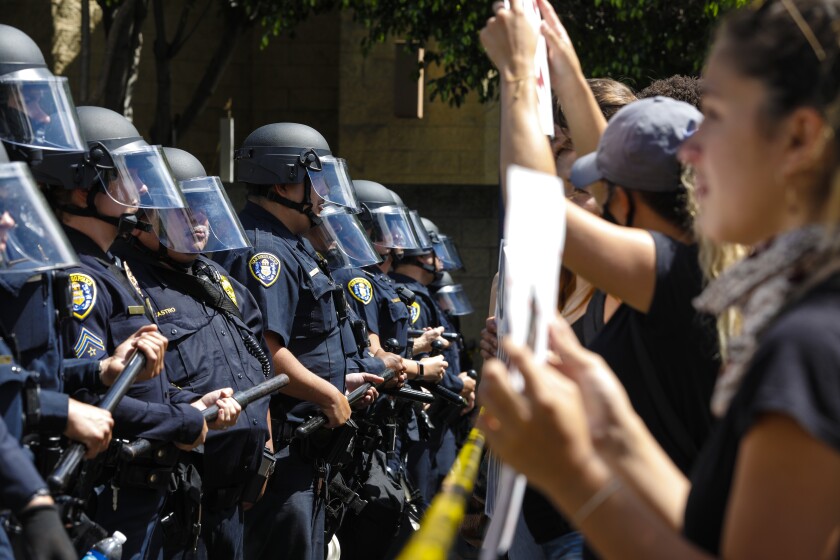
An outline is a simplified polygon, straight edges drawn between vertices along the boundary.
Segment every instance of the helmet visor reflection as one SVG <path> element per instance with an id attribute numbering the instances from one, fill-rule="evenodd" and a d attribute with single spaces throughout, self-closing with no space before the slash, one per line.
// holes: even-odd
<path id="1" fill-rule="evenodd" d="M 250 243 L 227 195 L 220 178 L 214 176 L 190 179 L 180 182 L 181 190 L 193 216 L 197 224 L 207 224 L 207 240 L 203 252 L 216 252 L 251 247 Z"/>
<path id="2" fill-rule="evenodd" d="M 185 208 L 187 205 L 172 175 L 160 146 L 150 146 L 142 142 L 134 142 L 111 152 L 115 171 L 103 180 L 107 194 L 116 202 L 126 207 L 163 209 L 168 208 Z"/>
<path id="3" fill-rule="evenodd" d="M 425 249 L 432 250 L 433 244 L 431 239 L 421 220 L 419 213 L 415 210 L 411 210 L 409 213 L 413 229 L 417 237 L 420 248 Z"/>
<path id="4" fill-rule="evenodd" d="M 44 68 L 22 70 L 4 75 L 0 79 L 0 138 L 11 143 L 42 149 L 50 149 L 64 151 L 86 151 L 85 144 L 80 131 L 77 115 L 70 92 L 67 78 L 54 76 Z"/>
<path id="5" fill-rule="evenodd" d="M 465 292 L 460 284 L 448 286 L 444 286 L 438 290 L 435 296 L 442 310 L 447 313 L 454 316 L 461 316 L 471 314 L 474 310 Z"/>
<path id="6" fill-rule="evenodd" d="M 445 235 L 438 235 L 437 240 L 433 240 L 433 247 L 436 255 L 441 261 L 444 270 L 458 270 L 463 268 L 463 264 L 458 253 L 453 240 Z"/>
<path id="7" fill-rule="evenodd" d="M 392 249 L 420 249 L 421 247 L 411 223 L 411 218 L 406 207 L 393 205 L 375 208 L 370 210 L 371 220 L 373 225 L 372 240 L 375 245 Z"/>
<path id="8" fill-rule="evenodd" d="M 346 208 L 355 213 L 360 212 L 361 209 L 353 189 L 347 166 L 346 161 L 340 158 L 335 158 L 331 156 L 320 156 L 321 171 L 307 168 L 307 173 L 317 194 L 327 202 Z"/>
<path id="9" fill-rule="evenodd" d="M 36 272 L 78 265 L 78 259 L 57 221 L 37 187 L 26 165 L 22 163 L 0 164 L 0 272 Z"/>
<path id="10" fill-rule="evenodd" d="M 320 216 L 321 224 L 311 229 L 307 236 L 312 244 L 327 261 L 331 270 L 346 268 L 359 268 L 379 263 L 381 258 L 366 234 L 361 223 L 356 215 L 343 208 L 331 205 L 324 208 Z"/>

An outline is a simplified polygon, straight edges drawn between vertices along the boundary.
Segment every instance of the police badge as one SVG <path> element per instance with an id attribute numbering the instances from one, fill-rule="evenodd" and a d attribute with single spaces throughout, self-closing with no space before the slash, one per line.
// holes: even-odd
<path id="1" fill-rule="evenodd" d="M 97 287 L 95 282 L 90 275 L 80 273 L 71 273 L 70 278 L 73 306 L 73 316 L 79 320 L 85 319 L 91 312 L 96 302 L 97 294 Z"/>
<path id="2" fill-rule="evenodd" d="M 420 307 L 419 303 L 415 301 L 409 307 L 411 322 L 412 324 L 416 323 L 420 316 Z"/>
<path id="3" fill-rule="evenodd" d="M 253 277 L 265 287 L 269 287 L 275 283 L 279 275 L 281 262 L 275 255 L 265 252 L 261 252 L 254 255 L 249 261 L 249 269 Z"/>
<path id="4" fill-rule="evenodd" d="M 364 278 L 358 277 L 348 281 L 348 287 L 353 297 L 365 305 L 369 304 L 371 302 L 373 295 L 372 287 L 369 281 Z"/>

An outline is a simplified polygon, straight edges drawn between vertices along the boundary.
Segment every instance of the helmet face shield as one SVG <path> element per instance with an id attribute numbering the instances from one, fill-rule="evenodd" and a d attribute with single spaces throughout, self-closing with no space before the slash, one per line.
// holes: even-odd
<path id="1" fill-rule="evenodd" d="M 168 248 L 181 253 L 209 253 L 249 247 L 250 243 L 218 177 L 200 177 L 179 182 L 180 187 L 189 208 L 162 210 L 156 213 L 158 225 L 153 222 L 153 226 L 161 243 Z"/>
<path id="2" fill-rule="evenodd" d="M 345 268 L 359 268 L 379 263 L 381 258 L 367 236 L 357 216 L 344 208 L 331 205 L 324 207 L 320 215 L 321 224 L 311 229 L 306 235 L 315 248 L 328 262 L 330 269 L 335 270 Z"/>
<path id="3" fill-rule="evenodd" d="M 463 264 L 455 246 L 454 241 L 449 237 L 445 235 L 436 235 L 432 240 L 433 248 L 437 257 L 439 258 L 443 266 L 443 270 L 458 270 L 463 269 Z"/>
<path id="4" fill-rule="evenodd" d="M 433 247 L 432 241 L 423 223 L 419 214 L 416 210 L 411 210 L 409 213 L 413 229 L 417 237 L 418 242 L 420 249 L 427 249 L 428 251 L 432 251 Z"/>
<path id="5" fill-rule="evenodd" d="M 78 259 L 57 221 L 37 187 L 25 164 L 21 163 L 0 164 L 0 272 L 36 272 L 78 265 Z"/>
<path id="6" fill-rule="evenodd" d="M 70 92 L 67 78 L 53 76 L 46 68 L 31 68 L 0 76 L 0 138 L 7 142 L 24 146 L 48 150 L 83 152 L 87 151 L 81 134 L 77 115 Z"/>
<path id="7" fill-rule="evenodd" d="M 474 310 L 465 292 L 460 284 L 445 286 L 439 289 L 435 295 L 438 303 L 443 311 L 453 316 L 461 316 L 471 314 Z"/>
<path id="8" fill-rule="evenodd" d="M 351 212 L 358 213 L 361 209 L 353 189 L 346 162 L 344 159 L 327 156 L 320 156 L 317 161 L 313 161 L 307 168 L 307 173 L 314 189 L 319 196 L 327 202 L 349 209 Z"/>
<path id="9" fill-rule="evenodd" d="M 421 247 L 411 223 L 409 212 L 405 207 L 393 205 L 374 208 L 370 210 L 371 221 L 373 226 L 372 239 L 375 245 L 391 249 L 420 249 Z"/>
<path id="10" fill-rule="evenodd" d="M 185 208 L 186 204 L 169 168 L 160 146 L 150 146 L 142 142 L 134 142 L 110 152 L 114 167 L 104 173 L 99 167 L 100 178 L 105 186 L 105 190 L 109 197 L 117 203 L 130 208 L 152 208 L 156 209 L 175 208 Z"/>

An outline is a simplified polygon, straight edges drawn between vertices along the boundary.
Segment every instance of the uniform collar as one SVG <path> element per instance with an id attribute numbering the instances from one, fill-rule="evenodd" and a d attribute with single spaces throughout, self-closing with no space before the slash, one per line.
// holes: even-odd
<path id="1" fill-rule="evenodd" d="M 91 238 L 82 232 L 65 224 L 61 225 L 71 245 L 79 255 L 86 255 L 105 260 L 111 263 L 116 263 L 117 259 L 112 253 L 103 251 Z"/>
<path id="2" fill-rule="evenodd" d="M 259 226 L 277 236 L 283 238 L 296 242 L 300 240 L 301 236 L 292 233 L 283 223 L 267 210 L 259 205 L 251 201 L 247 201 L 245 206 L 240 215 L 244 227 L 248 230 L 247 222 Z"/>

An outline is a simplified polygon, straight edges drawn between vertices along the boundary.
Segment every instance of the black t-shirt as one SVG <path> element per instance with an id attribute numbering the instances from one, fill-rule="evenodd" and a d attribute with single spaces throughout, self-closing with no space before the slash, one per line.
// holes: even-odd
<path id="1" fill-rule="evenodd" d="M 772 323 L 760 340 L 758 350 L 726 415 L 714 430 L 693 471 L 692 486 L 685 513 L 684 533 L 690 540 L 713 554 L 719 554 L 723 520 L 730 493 L 732 478 L 741 440 L 763 413 L 777 413 L 790 417 L 809 434 L 840 452 L 840 320 L 840 289 L 834 280 L 834 287 L 826 285 L 816 289 Z"/>
<path id="2" fill-rule="evenodd" d="M 659 443 L 679 468 L 687 473 L 706 439 L 713 422 L 709 405 L 714 385 L 720 366 L 716 327 L 714 317 L 696 312 L 691 302 L 703 289 L 703 276 L 699 264 L 697 246 L 683 244 L 659 232 L 650 232 L 655 243 L 656 257 L 656 282 L 652 303 L 647 313 L 642 313 L 626 305 L 621 304 L 607 324 L 603 325 L 603 293 L 595 294 L 584 318 L 584 327 L 604 325 L 593 339 L 583 341 L 586 346 L 603 357 L 622 382 L 635 409 Z"/>

